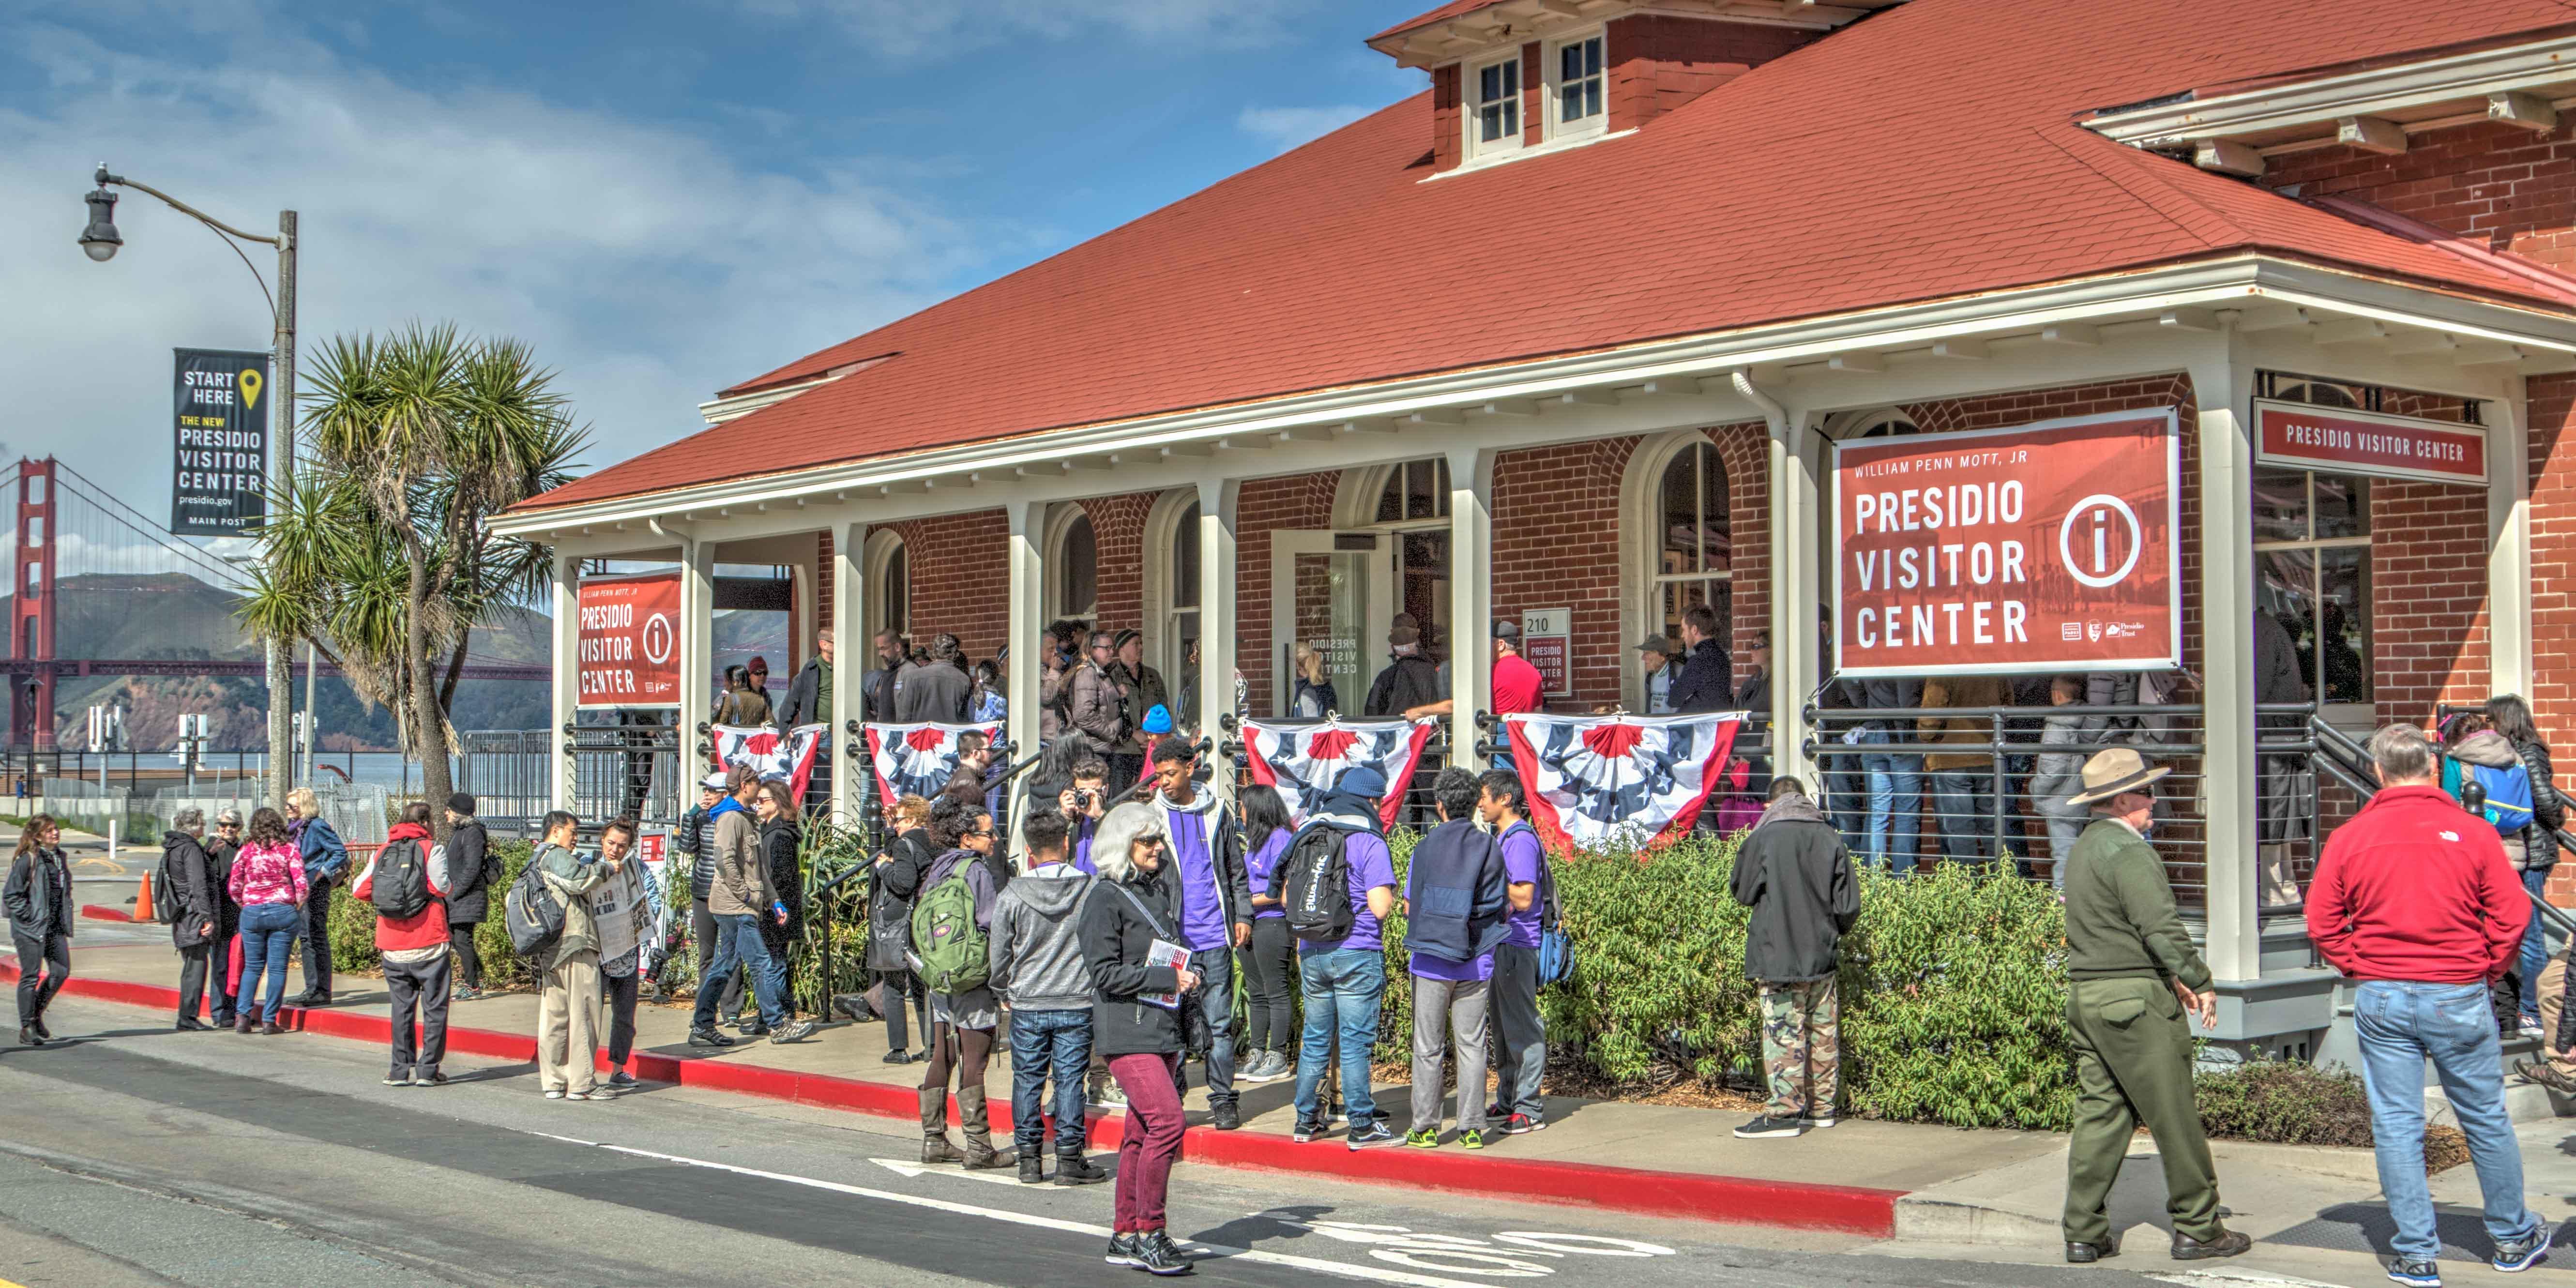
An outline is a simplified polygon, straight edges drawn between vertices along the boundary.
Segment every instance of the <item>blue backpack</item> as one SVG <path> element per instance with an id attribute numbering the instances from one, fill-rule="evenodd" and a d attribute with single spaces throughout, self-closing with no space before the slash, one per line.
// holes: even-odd
<path id="1" fill-rule="evenodd" d="M 1564 924 L 1550 860 L 1542 844 L 1538 888 L 1540 910 L 1539 981 L 1542 986 L 1562 981 L 1573 973 L 1576 961 L 1575 948 Z M 1532 830 L 1525 821 L 1502 833 L 1507 837 L 1511 830 Z"/>
<path id="2" fill-rule="evenodd" d="M 2464 764 L 2462 768 L 2468 780 L 2475 781 L 2484 793 L 2483 816 L 2500 834 L 2506 836 L 2517 835 L 2534 821 L 2534 804 L 2531 781 L 2526 769 L 2518 764 L 2506 768 Z"/>

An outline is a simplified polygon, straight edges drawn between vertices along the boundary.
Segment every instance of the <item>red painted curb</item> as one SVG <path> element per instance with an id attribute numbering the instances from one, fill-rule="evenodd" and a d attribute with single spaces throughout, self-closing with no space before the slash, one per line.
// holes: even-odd
<path id="1" fill-rule="evenodd" d="M 1897 1190 L 1689 1174 L 1602 1165 L 1518 1159 L 1487 1152 L 1471 1158 L 1448 1148 L 1437 1154 L 1396 1147 L 1353 1152 L 1337 1141 L 1299 1145 L 1287 1137 L 1198 1126 L 1185 1131 L 1183 1157 L 1190 1161 L 1285 1172 L 1326 1175 L 1365 1182 L 1702 1220 L 1894 1237 Z M 640 1079 L 918 1121 L 920 1097 L 912 1086 L 728 1063 L 722 1058 L 680 1058 L 637 1051 L 630 1063 Z M 279 1025 L 299 1032 L 389 1044 L 392 1022 L 382 1013 L 281 1008 Z M 535 1060 L 534 1035 L 450 1026 L 446 1035 L 450 1051 L 518 1062 Z M 75 976 L 63 991 L 107 1002 L 176 1010 L 176 988 Z M 1123 1114 L 1093 1117 L 1087 1135 L 1094 1149 L 1114 1149 L 1124 1130 Z M 1006 1136 L 1012 1127 L 1007 1094 L 989 1104 L 994 1132 Z M 16 965 L 0 961 L 0 981 L 16 979 Z"/>
<path id="2" fill-rule="evenodd" d="M 80 916 L 87 919 L 120 923 L 130 923 L 134 921 L 133 915 L 126 911 L 101 905 L 85 904 L 79 908 Z"/>

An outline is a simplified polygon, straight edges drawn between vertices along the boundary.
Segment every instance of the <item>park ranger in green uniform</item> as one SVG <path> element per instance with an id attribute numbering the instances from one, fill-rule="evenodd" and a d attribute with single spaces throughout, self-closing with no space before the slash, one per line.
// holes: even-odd
<path id="1" fill-rule="evenodd" d="M 2064 896 L 2070 982 L 2067 1016 L 2079 1084 L 2068 1164 L 2067 1198 L 2062 1222 L 2068 1262 L 2088 1263 L 2118 1254 L 2118 1240 L 2108 1221 L 2105 1204 L 2139 1123 L 2148 1126 L 2163 1160 L 2173 1232 L 2171 1255 L 2180 1261 L 2235 1256 L 2251 1247 L 2250 1237 L 2222 1227 L 2213 1161 L 2196 1108 L 2192 1079 L 2194 1058 L 2186 1011 L 2208 1028 L 2216 1019 L 2210 972 L 2182 924 L 2161 858 L 2146 839 L 2155 800 L 2151 785 L 2170 771 L 2146 766 L 2135 750 L 2116 746 L 2093 756 L 2082 768 L 2083 790 L 2067 803 L 2091 808 L 2092 818 L 2068 857 Z"/>

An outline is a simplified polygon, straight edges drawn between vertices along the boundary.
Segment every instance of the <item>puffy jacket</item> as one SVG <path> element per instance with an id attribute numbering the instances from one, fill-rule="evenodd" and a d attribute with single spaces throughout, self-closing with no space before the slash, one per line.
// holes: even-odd
<path id="1" fill-rule="evenodd" d="M 2553 834 L 2566 824 L 2564 798 L 2555 790 L 2551 757 L 2547 744 L 2537 741 L 2523 741 L 2512 744 L 2530 778 L 2534 803 L 2535 826 L 2526 829 L 2524 871 L 2549 872 L 2559 861 L 2560 849 Z"/>
<path id="2" fill-rule="evenodd" d="M 211 857 L 198 837 L 190 833 L 174 829 L 164 833 L 164 868 L 172 882 L 173 894 L 181 910 L 171 927 L 174 946 L 181 948 L 200 946 L 212 939 L 212 928 L 219 919 L 220 894 Z"/>
<path id="3" fill-rule="evenodd" d="M 487 829 L 479 820 L 469 819 L 455 828 L 446 844 L 447 916 L 452 924 L 479 924 L 487 918 L 490 886 L 502 875 L 501 859 L 490 848 Z"/>
<path id="4" fill-rule="evenodd" d="M 2470 985 L 2495 980 L 2512 964 L 2533 914 L 2501 841 L 2490 826 L 2430 784 L 2385 788 L 2329 837 L 2306 897 L 2306 917 L 2312 940 L 2327 961 L 2352 979 Z"/>
<path id="5" fill-rule="evenodd" d="M 713 882 L 716 848 L 713 843 L 713 822 L 708 809 L 694 808 L 683 814 L 673 843 L 679 851 L 692 857 L 690 876 L 692 899 L 701 902 L 708 900 Z"/>
<path id="6" fill-rule="evenodd" d="M 712 914 L 767 916 L 771 899 L 759 843 L 758 830 L 749 810 L 729 799 L 718 803 L 711 815 L 716 819 L 713 841 L 717 854 L 708 908 Z"/>
<path id="7" fill-rule="evenodd" d="M 1126 692 L 1105 668 L 1085 660 L 1066 683 L 1070 693 L 1066 719 L 1091 750 L 1104 755 L 1127 748 L 1134 726 L 1126 701 Z"/>

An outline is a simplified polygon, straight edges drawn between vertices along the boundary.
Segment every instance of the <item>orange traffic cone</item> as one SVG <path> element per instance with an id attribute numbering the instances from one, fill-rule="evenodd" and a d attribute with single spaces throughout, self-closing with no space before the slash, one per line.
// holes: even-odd
<path id="1" fill-rule="evenodd" d="M 147 923 L 156 921 L 152 871 L 147 867 L 142 874 L 132 918 L 136 923 Z"/>

